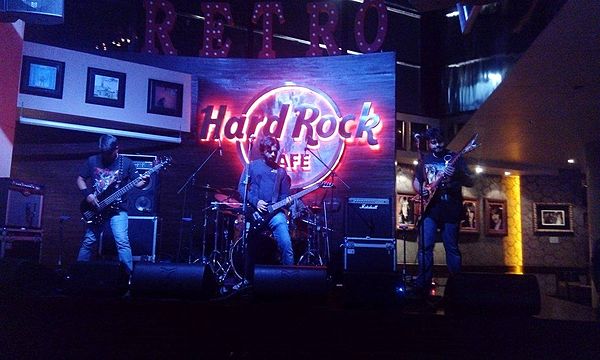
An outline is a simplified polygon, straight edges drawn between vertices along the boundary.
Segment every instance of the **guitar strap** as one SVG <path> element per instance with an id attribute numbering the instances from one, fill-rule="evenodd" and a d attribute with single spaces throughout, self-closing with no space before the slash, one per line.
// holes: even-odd
<path id="1" fill-rule="evenodd" d="M 275 184 L 272 196 L 272 199 L 271 203 L 275 203 L 278 201 L 280 188 L 281 176 L 283 169 L 278 167 L 275 180 Z"/>

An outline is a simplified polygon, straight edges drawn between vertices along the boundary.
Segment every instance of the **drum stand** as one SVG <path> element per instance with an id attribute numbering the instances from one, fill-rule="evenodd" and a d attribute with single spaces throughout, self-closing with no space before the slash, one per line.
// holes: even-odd
<path id="1" fill-rule="evenodd" d="M 318 223 L 318 219 L 316 213 L 313 217 L 314 221 L 306 220 L 301 221 L 306 222 L 309 226 L 313 227 L 308 237 L 307 242 L 307 248 L 304 254 L 300 256 L 297 265 L 306 265 L 323 266 L 323 261 L 319 252 L 319 248 L 314 246 L 313 242 L 318 243 L 320 237 L 319 235 L 322 230 Z"/>

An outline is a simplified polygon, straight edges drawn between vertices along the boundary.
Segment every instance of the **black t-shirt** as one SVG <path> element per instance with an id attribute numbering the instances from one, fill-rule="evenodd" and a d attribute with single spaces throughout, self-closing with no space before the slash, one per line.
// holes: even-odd
<path id="1" fill-rule="evenodd" d="M 441 182 L 429 206 L 428 211 L 425 215 L 433 218 L 439 221 L 454 222 L 458 223 L 463 215 L 462 206 L 462 186 L 469 187 L 473 185 L 470 172 L 462 156 L 455 162 L 454 166 L 456 170 L 453 176 L 445 181 Z M 415 171 L 415 178 L 422 184 L 426 176 L 426 183 L 431 183 L 443 175 L 443 171 L 446 165 L 446 161 L 450 161 L 456 154 L 447 150 L 441 155 L 436 157 L 432 153 L 428 153 L 423 160 L 423 164 L 419 163 Z"/>
<path id="2" fill-rule="evenodd" d="M 281 201 L 290 195 L 291 180 L 289 176 L 283 168 L 274 169 L 267 164 L 264 159 L 253 160 L 248 166 L 247 170 L 249 174 L 249 179 L 248 202 L 256 207 L 259 200 L 263 200 L 269 203 L 273 203 L 273 196 L 276 186 L 276 180 L 279 179 L 279 191 L 275 197 L 275 201 Z M 245 173 L 241 176 L 238 188 L 239 192 L 243 197 L 244 189 L 244 185 Z M 280 174 L 278 179 L 277 175 L 278 171 Z"/>
<path id="3" fill-rule="evenodd" d="M 120 155 L 114 161 L 109 164 L 103 163 L 101 154 L 99 154 L 88 158 L 79 171 L 79 175 L 86 180 L 91 179 L 91 185 L 93 189 L 97 194 L 103 192 L 112 184 L 116 181 L 121 181 L 121 187 L 138 177 L 137 170 L 131 159 Z M 121 198 L 120 209 L 127 211 L 127 192 Z"/>

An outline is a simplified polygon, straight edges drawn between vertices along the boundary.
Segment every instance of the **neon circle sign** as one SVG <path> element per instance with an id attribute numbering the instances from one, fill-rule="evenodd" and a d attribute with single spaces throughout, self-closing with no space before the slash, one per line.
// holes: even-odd
<path id="1" fill-rule="evenodd" d="M 280 141 L 280 149 L 279 165 L 286 169 L 292 180 L 292 188 L 305 188 L 328 177 L 338 164 L 344 151 L 345 143 L 343 139 L 337 135 L 337 125 L 341 116 L 338 107 L 329 97 L 322 93 L 306 87 L 294 85 L 287 85 L 269 90 L 250 103 L 245 112 L 245 117 L 250 120 L 245 132 L 245 141 L 238 141 L 239 150 L 243 161 L 247 163 L 252 159 L 261 158 L 258 148 L 259 141 L 266 136 L 273 136 Z M 249 145 L 247 141 L 251 138 L 255 138 L 251 145 L 252 152 L 248 155 Z M 263 119 L 255 127 L 253 119 Z"/>

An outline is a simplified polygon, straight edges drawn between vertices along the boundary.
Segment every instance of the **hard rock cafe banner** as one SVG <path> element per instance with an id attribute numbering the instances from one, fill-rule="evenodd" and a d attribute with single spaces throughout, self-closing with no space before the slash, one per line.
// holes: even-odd
<path id="1" fill-rule="evenodd" d="M 365 195 L 392 196 L 394 191 L 395 57 L 393 52 L 367 55 L 264 60 L 250 59 L 229 59 L 205 61 L 206 67 L 197 71 L 198 99 L 194 121 L 199 147 L 221 141 L 224 148 L 237 154 L 237 168 L 241 171 L 247 162 L 260 156 L 257 145 L 264 136 L 274 136 L 281 141 L 280 165 L 286 168 L 292 179 L 292 188 L 305 188 L 324 180 L 331 180 L 333 172 L 336 187 L 352 196 Z"/>

